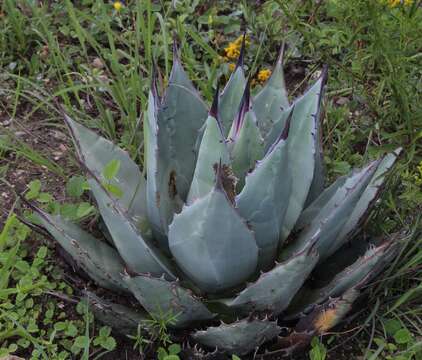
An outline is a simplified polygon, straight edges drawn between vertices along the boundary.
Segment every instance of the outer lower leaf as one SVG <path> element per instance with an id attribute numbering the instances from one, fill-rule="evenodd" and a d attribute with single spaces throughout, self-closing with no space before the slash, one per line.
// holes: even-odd
<path id="1" fill-rule="evenodd" d="M 353 210 L 370 181 L 378 165 L 378 162 L 373 162 L 365 168 L 345 181 L 344 185 L 339 188 L 331 199 L 321 209 L 319 213 L 301 233 L 297 239 L 283 252 L 282 256 L 285 257 L 293 253 L 303 250 L 318 236 L 316 244 L 320 257 L 320 262 L 332 254 L 333 244 L 336 242 L 337 236 L 353 211 Z"/>
<path id="2" fill-rule="evenodd" d="M 318 80 L 301 98 L 295 101 L 294 106 L 288 141 L 290 162 L 289 171 L 293 179 L 291 194 L 289 200 L 289 204 L 282 230 L 282 240 L 285 240 L 294 226 L 299 216 L 303 209 L 314 176 L 315 166 L 315 154 L 317 150 L 317 130 L 316 117 L 318 113 L 321 99 L 322 89 L 325 83 L 325 76 L 323 75 Z"/>
<path id="3" fill-rule="evenodd" d="M 340 177 L 321 193 L 319 197 L 312 202 L 302 213 L 297 221 L 295 226 L 295 230 L 297 231 L 301 230 L 307 226 L 317 217 L 321 210 L 332 198 L 336 194 L 337 190 L 343 186 L 347 178 L 347 176 Z M 353 176 L 358 170 L 354 170 L 349 176 Z"/>
<path id="4" fill-rule="evenodd" d="M 274 125 L 280 118 L 281 112 L 289 107 L 289 103 L 287 95 L 287 91 L 285 85 L 283 67 L 283 60 L 284 46 L 281 50 L 271 76 L 264 86 L 256 96 L 253 101 L 253 110 L 258 116 L 258 126 L 264 138 L 269 134 Z M 283 125 L 280 130 L 284 128 Z M 272 142 L 276 141 L 274 138 Z"/>
<path id="5" fill-rule="evenodd" d="M 161 254 L 160 250 L 153 246 L 147 238 L 142 236 L 141 232 L 125 213 L 112 198 L 95 179 L 88 180 L 92 191 L 98 204 L 99 209 L 103 219 L 113 239 L 114 244 L 122 257 L 132 271 L 141 272 L 148 272 L 160 276 L 164 273 L 171 278 L 175 278 L 168 260 Z"/>
<path id="6" fill-rule="evenodd" d="M 182 287 L 176 282 L 169 282 L 161 278 L 155 278 L 148 275 L 142 275 L 131 277 L 127 275 L 124 280 L 129 288 L 137 299 L 150 314 L 157 317 L 170 314 L 176 317 L 175 323 L 171 326 L 179 327 L 183 327 L 195 321 L 206 320 L 212 319 L 214 316 L 199 299 L 194 296 L 191 291 Z"/>
<path id="7" fill-rule="evenodd" d="M 59 243 L 63 247 L 66 252 L 70 254 L 77 264 L 99 285 L 110 290 L 127 291 L 127 288 L 122 280 L 121 274 L 125 266 L 117 251 L 102 241 L 95 238 L 75 224 L 67 221 L 58 216 L 52 216 L 33 206 L 33 208 L 42 224 L 48 231 Z"/>
<path id="8" fill-rule="evenodd" d="M 246 178 L 246 183 L 242 191 L 236 198 L 236 202 L 239 213 L 247 222 L 251 227 L 255 234 L 255 238 L 259 249 L 259 267 L 266 269 L 273 264 L 276 255 L 280 237 L 281 228 L 287 208 L 288 202 L 287 200 L 290 193 L 292 180 L 288 172 L 288 151 L 285 139 L 281 139 L 262 160 L 258 162 L 253 172 L 249 173 Z"/>
<path id="9" fill-rule="evenodd" d="M 205 132 L 204 132 L 199 150 L 197 163 L 191 186 L 187 200 L 187 203 L 190 204 L 198 198 L 202 197 L 211 191 L 215 184 L 215 167 L 220 163 L 228 165 L 230 162 L 230 158 L 223 133 L 220 125 L 215 117 L 210 115 L 207 120 Z"/>
<path id="10" fill-rule="evenodd" d="M 234 121 L 235 117 L 240 105 L 243 93 L 247 83 L 244 73 L 243 66 L 243 60 L 245 45 L 243 42 L 240 55 L 235 69 L 231 75 L 230 78 L 220 96 L 219 102 L 218 117 L 222 123 L 224 131 L 224 135 L 227 136 L 233 121 Z"/>
<path id="11" fill-rule="evenodd" d="M 318 304 L 322 303 L 331 297 L 339 297 L 345 292 L 361 283 L 366 283 L 375 277 L 386 265 L 397 252 L 397 233 L 389 239 L 385 240 L 379 245 L 370 244 L 368 250 L 368 242 L 355 240 L 353 242 L 353 246 L 348 246 L 341 249 L 339 251 L 317 267 L 314 271 L 312 284 L 308 288 L 304 287 L 301 290 L 292 301 L 292 305 L 288 310 L 290 314 L 289 318 L 298 318 L 303 312 L 308 313 Z M 358 252 L 361 256 L 356 258 L 355 248 L 356 244 L 360 248 Z M 367 247 L 362 249 L 363 245 Z M 344 264 L 348 264 L 345 268 Z"/>
<path id="12" fill-rule="evenodd" d="M 343 245 L 353 234 L 359 224 L 363 219 L 377 199 L 387 174 L 394 164 L 402 149 L 397 149 L 396 151 L 387 155 L 379 162 L 370 182 L 360 197 L 351 214 L 337 236 L 328 252 L 333 253 Z M 302 213 L 296 225 L 296 231 L 309 226 L 316 216 L 320 214 L 325 205 L 332 199 L 338 189 L 342 187 L 347 179 L 355 177 L 359 170 L 353 170 L 348 177 L 344 176 L 338 179 L 328 188 L 307 208 Z"/>
<path id="13" fill-rule="evenodd" d="M 311 247 L 280 264 L 270 271 L 261 275 L 257 281 L 251 284 L 232 300 L 224 301 L 225 305 L 238 311 L 243 314 L 247 314 L 256 311 L 270 311 L 275 315 L 280 314 L 289 304 L 296 293 L 301 287 L 317 263 L 318 259 L 318 255 L 314 248 Z"/>
<path id="14" fill-rule="evenodd" d="M 111 181 L 112 184 L 123 190 L 123 196 L 118 199 L 119 205 L 124 208 L 129 210 L 129 215 L 138 221 L 146 218 L 146 184 L 137 164 L 133 161 L 127 153 L 115 145 L 110 141 L 98 135 L 84 126 L 76 122 L 69 117 L 65 115 L 65 119 L 73 138 L 80 161 L 85 164 L 89 171 L 98 177 L 102 177 L 102 173 L 105 166 L 113 160 L 119 161 L 120 167 L 118 172 Z"/>
<path id="15" fill-rule="evenodd" d="M 145 311 L 134 311 L 134 309 L 99 298 L 93 293 L 85 290 L 84 294 L 88 304 L 96 319 L 109 326 L 120 333 L 126 335 L 136 333 L 138 326 L 142 326 L 143 323 L 150 318 Z"/>
<path id="16" fill-rule="evenodd" d="M 342 295 L 346 291 L 362 282 L 380 271 L 392 257 L 396 253 L 397 247 L 393 241 L 387 241 L 376 247 L 372 247 L 367 250 L 364 255 L 351 265 L 335 276 L 329 284 L 319 291 L 319 303 L 325 300 L 329 297 L 337 297 Z"/>
<path id="17" fill-rule="evenodd" d="M 368 186 L 365 190 L 355 207 L 350 217 L 342 229 L 338 237 L 335 245 L 331 252 L 333 252 L 339 248 L 343 244 L 345 240 L 349 238 L 370 209 L 377 199 L 387 175 L 395 163 L 402 150 L 400 147 L 392 153 L 386 155 L 380 162 Z"/>
<path id="18" fill-rule="evenodd" d="M 342 296 L 338 298 L 330 299 L 325 303 L 316 307 L 310 314 L 300 320 L 292 334 L 285 338 L 279 339 L 278 345 L 284 349 L 284 355 L 289 355 L 309 345 L 313 337 L 326 333 L 330 329 L 338 324 L 351 309 L 353 303 L 359 295 L 359 290 L 355 288 L 350 289 Z"/>
<path id="19" fill-rule="evenodd" d="M 339 297 L 327 300 L 324 304 L 318 306 L 307 316 L 300 321 L 296 326 L 295 331 L 300 332 L 314 332 L 315 335 L 324 333 L 339 323 L 350 310 L 353 303 L 359 295 L 359 290 L 356 288 L 351 288 Z"/>
<path id="20" fill-rule="evenodd" d="M 265 342 L 274 338 L 279 334 L 281 330 L 276 321 L 253 319 L 254 320 L 244 319 L 230 324 L 224 324 L 224 323 L 217 327 L 210 327 L 203 331 L 197 331 L 191 335 L 194 339 L 194 340 L 211 348 L 216 348 L 233 354 L 242 355 L 246 354 L 257 348 Z"/>
<path id="21" fill-rule="evenodd" d="M 253 234 L 237 213 L 228 199 L 220 184 L 204 197 L 199 199 L 189 206 L 185 207 L 181 213 L 175 216 L 169 230 L 169 244 L 171 252 L 179 266 L 195 283 L 200 288 L 210 292 L 214 292 L 235 286 L 244 280 L 256 270 L 258 251 Z"/>

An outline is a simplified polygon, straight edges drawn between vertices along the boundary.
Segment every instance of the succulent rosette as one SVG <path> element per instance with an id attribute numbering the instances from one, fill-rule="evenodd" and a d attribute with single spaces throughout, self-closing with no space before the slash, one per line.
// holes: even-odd
<path id="1" fill-rule="evenodd" d="M 135 299 L 140 303 L 132 308 L 90 294 L 89 299 L 96 315 L 122 332 L 130 332 L 151 315 L 169 313 L 174 315 L 172 326 L 204 349 L 240 355 L 250 353 L 267 341 L 275 347 L 284 346 L 286 353 L 335 325 L 349 309 L 361 290 L 395 255 L 399 243 L 395 235 L 380 239 L 368 239 L 358 235 L 360 226 L 378 197 L 383 184 L 400 151 L 395 151 L 354 170 L 325 187 L 320 111 L 327 75 L 326 68 L 304 94 L 290 103 L 285 86 L 281 52 L 269 79 L 253 97 L 243 69 L 244 45 L 237 64 L 223 91 L 217 93 L 209 110 L 183 69 L 176 50 L 173 57 L 173 66 L 167 89 L 160 97 L 154 79 L 149 94 L 147 110 L 144 117 L 144 174 L 126 152 L 101 136 L 65 115 L 65 119 L 105 228 L 103 239 L 96 237 L 59 215 L 50 215 L 34 206 L 42 224 L 79 266 L 98 286 L 114 292 L 121 298 Z M 112 179 L 104 178 L 104 169 L 112 160 L 120 167 Z M 280 332 L 287 323 L 291 328 L 290 333 Z"/>

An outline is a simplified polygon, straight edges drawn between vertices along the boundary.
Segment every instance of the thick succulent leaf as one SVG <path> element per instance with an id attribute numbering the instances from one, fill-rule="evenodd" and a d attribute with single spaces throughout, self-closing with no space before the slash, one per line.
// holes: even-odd
<path id="1" fill-rule="evenodd" d="M 325 75 L 322 75 L 316 82 L 301 98 L 295 101 L 288 140 L 290 162 L 289 171 L 293 179 L 291 194 L 289 200 L 289 204 L 282 230 L 282 240 L 285 240 L 294 226 L 303 209 L 314 175 L 316 161 L 315 156 L 317 149 L 317 124 L 316 119 L 319 109 L 321 100 L 321 96 L 325 82 Z"/>
<path id="2" fill-rule="evenodd" d="M 280 314 L 289 304 L 296 293 L 302 286 L 308 276 L 314 268 L 318 261 L 318 255 L 314 248 L 312 247 L 292 257 L 285 262 L 279 264 L 270 271 L 261 275 L 257 281 L 247 286 L 236 298 L 224 301 L 222 302 L 230 308 L 234 308 L 238 313 L 247 314 L 256 311 L 269 311 L 276 315 Z"/>
<path id="3" fill-rule="evenodd" d="M 288 197 L 290 193 L 292 180 L 288 172 L 288 153 L 287 144 L 285 139 L 281 139 L 266 155 L 262 160 L 258 162 L 253 172 L 249 173 L 246 178 L 246 183 L 242 191 L 236 198 L 236 203 L 239 213 L 247 222 L 255 233 L 256 242 L 259 248 L 259 268 L 266 269 L 273 264 L 276 256 L 280 236 L 281 228 L 288 205 Z"/>
<path id="4" fill-rule="evenodd" d="M 215 349 L 211 352 L 206 349 L 201 348 L 196 342 L 192 347 L 188 341 L 180 354 L 182 359 L 197 360 L 228 360 L 227 355 L 222 351 Z"/>
<path id="5" fill-rule="evenodd" d="M 189 206 L 184 207 L 181 213 L 176 215 L 169 229 L 169 244 L 171 252 L 179 266 L 195 283 L 199 288 L 211 292 L 215 292 L 238 285 L 254 272 L 257 266 L 258 250 L 253 234 L 248 228 L 246 224 L 233 207 L 225 192 L 222 188 L 221 179 L 218 179 L 217 186 L 204 197 L 199 199 Z"/>
<path id="6" fill-rule="evenodd" d="M 279 135 L 283 130 L 286 126 L 288 119 L 291 118 L 291 117 L 293 113 L 294 107 L 293 105 L 284 110 L 280 111 L 278 119 L 277 119 L 264 140 L 264 148 L 265 152 L 269 152 L 268 151 L 278 139 Z M 259 117 L 259 113 L 255 113 L 258 114 Z M 259 123 L 259 118 L 258 121 Z"/>
<path id="7" fill-rule="evenodd" d="M 364 280 L 369 281 L 367 280 L 385 267 L 385 266 L 397 251 L 397 244 L 392 241 L 387 241 L 376 247 L 372 246 L 365 252 L 365 254 L 356 261 L 334 277 L 331 282 L 322 289 L 319 290 L 319 303 L 325 300 L 329 297 L 336 297 L 341 296 L 344 292 L 360 283 Z"/>
<path id="8" fill-rule="evenodd" d="M 378 166 L 370 182 L 355 207 L 350 217 L 342 229 L 338 237 L 335 245 L 331 252 L 333 252 L 339 248 L 353 233 L 370 209 L 378 198 L 386 178 L 389 172 L 392 168 L 403 149 L 399 148 L 383 157 Z"/>
<path id="9" fill-rule="evenodd" d="M 308 346 L 314 336 L 322 335 L 330 329 L 338 324 L 351 309 L 354 301 L 356 300 L 360 293 L 355 287 L 347 291 L 342 297 L 330 299 L 325 303 L 316 307 L 310 314 L 300 320 L 296 326 L 294 332 L 287 337 L 279 339 L 278 343 L 278 347 L 284 350 L 284 356 L 292 355 L 292 354 Z"/>
<path id="10" fill-rule="evenodd" d="M 158 104 L 158 96 L 154 87 L 154 91 L 150 91 L 148 101 L 148 108 L 146 120 L 144 123 L 144 162 L 146 165 L 147 178 L 146 191 L 147 212 L 150 223 L 156 237 L 165 250 L 168 246 L 166 239 L 166 235 L 168 223 L 172 217 L 177 207 L 177 201 L 175 191 L 169 192 L 169 183 L 163 173 L 165 173 L 164 164 L 159 161 L 158 140 L 157 110 Z M 174 177 L 172 183 L 174 185 Z"/>
<path id="11" fill-rule="evenodd" d="M 323 334 L 338 324 L 350 310 L 354 301 L 355 301 L 361 292 L 355 287 L 349 289 L 340 297 L 329 299 L 323 304 L 318 306 L 307 316 L 299 321 L 295 329 L 296 332 L 312 332 L 316 335 Z"/>
<path id="12" fill-rule="evenodd" d="M 364 218 L 378 197 L 383 184 L 389 171 L 392 167 L 401 151 L 401 149 L 397 149 L 396 151 L 385 156 L 381 160 L 378 164 L 376 169 L 369 183 L 360 197 L 349 217 L 338 234 L 329 251 L 330 255 L 337 250 L 352 236 L 358 225 Z M 297 222 L 295 227 L 297 231 L 309 226 L 321 212 L 328 202 L 332 200 L 337 193 L 337 190 L 342 187 L 348 178 L 356 177 L 360 170 L 354 169 L 348 177 L 344 176 L 336 180 L 332 185 L 322 192 L 318 198 L 304 210 Z"/>
<path id="13" fill-rule="evenodd" d="M 161 103 L 154 85 L 149 96 L 147 120 L 144 124 L 147 173 L 147 204 L 148 216 L 162 246 L 167 249 L 166 237 L 168 226 L 172 219 L 174 213 L 180 210 L 181 205 L 187 196 L 194 172 L 196 157 L 197 137 L 207 117 L 207 110 L 206 106 L 187 78 L 176 56 L 175 58 L 169 84 Z"/>
<path id="14" fill-rule="evenodd" d="M 253 110 L 258 116 L 258 125 L 263 137 L 266 138 L 277 121 L 279 121 L 281 112 L 289 107 L 289 103 L 285 84 L 283 68 L 283 61 L 284 45 L 280 52 L 280 53 L 270 78 L 259 92 L 254 98 L 253 103 Z"/>
<path id="15" fill-rule="evenodd" d="M 218 117 L 222 124 L 224 131 L 224 135 L 227 136 L 240 105 L 243 93 L 247 83 L 243 68 L 243 60 L 245 45 L 243 41 L 241 52 L 237 64 L 220 96 L 219 102 Z"/>
<path id="16" fill-rule="evenodd" d="M 320 116 L 320 110 L 317 114 L 316 125 L 316 141 L 315 164 L 314 173 L 313 178 L 305 204 L 306 207 L 313 202 L 321 193 L 324 189 L 325 181 L 325 168 L 323 152 L 322 139 L 322 126 Z"/>
<path id="17" fill-rule="evenodd" d="M 256 161 L 262 158 L 264 154 L 263 141 L 256 124 L 254 114 L 250 111 L 245 116 L 245 120 L 237 138 L 234 141 L 231 151 L 233 172 L 239 179 L 239 188 L 242 188 L 244 184 L 246 174 L 255 167 Z"/>
<path id="18" fill-rule="evenodd" d="M 195 93 L 199 98 L 200 95 L 191 81 L 188 76 L 182 65 L 179 54 L 179 50 L 177 44 L 173 42 L 173 63 L 169 81 L 169 83 L 173 83 L 186 88 L 190 90 Z"/>
<path id="19" fill-rule="evenodd" d="M 220 125 L 217 119 L 213 116 L 209 114 L 206 124 L 205 132 L 204 132 L 199 150 L 197 162 L 191 186 L 187 200 L 187 204 L 190 204 L 198 198 L 203 197 L 211 191 L 215 184 L 215 172 L 216 166 L 220 163 L 228 165 L 230 162 L 230 157 L 223 133 Z"/>
<path id="20" fill-rule="evenodd" d="M 77 225 L 65 220 L 59 216 L 53 216 L 46 213 L 33 205 L 33 208 L 42 224 L 45 228 L 71 256 L 79 267 L 80 267 L 99 285 L 105 288 L 116 291 L 128 291 L 122 279 L 121 273 L 123 272 L 125 265 L 116 250 L 104 242 L 97 239 L 83 230 Z"/>
<path id="21" fill-rule="evenodd" d="M 321 209 L 318 214 L 311 222 L 299 235 L 295 241 L 283 251 L 282 255 L 283 259 L 293 253 L 304 250 L 318 235 L 316 245 L 321 261 L 331 255 L 334 251 L 333 243 L 336 242 L 337 236 L 353 211 L 353 210 L 370 181 L 377 167 L 379 162 L 372 162 L 362 170 L 350 177 L 345 181 L 344 185 L 339 188 L 334 195 Z"/>
<path id="22" fill-rule="evenodd" d="M 168 174 L 175 173 L 175 185 L 178 193 L 182 200 L 186 199 L 192 179 L 194 171 L 196 158 L 196 141 L 200 130 L 207 118 L 208 111 L 205 104 L 193 87 L 186 87 L 184 83 L 177 80 L 181 77 L 178 73 L 183 70 L 181 66 L 177 66 L 173 68 L 169 81 L 169 85 L 157 113 L 158 129 L 158 155 L 159 161 L 166 164 Z"/>
<path id="23" fill-rule="evenodd" d="M 318 108 L 315 115 L 316 127 L 316 132 L 315 136 L 316 140 L 315 159 L 315 164 L 313 178 L 305 204 L 306 206 L 312 203 L 319 195 L 323 191 L 324 187 L 325 179 L 325 168 L 323 152 L 322 122 L 321 115 L 321 109 L 324 85 L 327 80 L 328 67 L 326 65 L 323 70 L 321 75 L 322 81 L 321 90 L 319 96 Z"/>
<path id="24" fill-rule="evenodd" d="M 348 176 L 340 177 L 321 193 L 318 198 L 313 201 L 302 213 L 296 223 L 295 227 L 295 231 L 297 232 L 308 226 L 318 215 L 323 207 L 329 202 L 336 193 L 344 184 Z M 357 170 L 353 170 L 349 176 L 349 177 L 356 174 Z"/>
<path id="25" fill-rule="evenodd" d="M 88 179 L 90 186 L 96 200 L 102 217 L 113 239 L 114 244 L 127 265 L 132 271 L 141 272 L 149 272 L 160 277 L 163 273 L 171 278 L 175 278 L 169 262 L 161 252 L 151 243 L 147 237 L 143 237 L 141 232 L 122 209 L 121 210 L 113 197 L 94 179 Z"/>
<path id="26" fill-rule="evenodd" d="M 238 186 L 240 189 L 243 187 L 246 174 L 251 170 L 254 169 L 256 161 L 262 158 L 264 154 L 264 143 L 258 127 L 255 114 L 251 108 L 249 89 L 249 85 L 247 85 L 239 111 L 230 131 L 229 138 L 230 143 L 229 144 L 232 160 L 232 166 L 234 174 L 239 178 Z"/>
<path id="27" fill-rule="evenodd" d="M 224 323 L 217 327 L 210 327 L 203 331 L 197 331 L 192 334 L 194 340 L 212 349 L 216 348 L 233 354 L 242 355 L 246 354 L 257 348 L 265 342 L 274 338 L 279 334 L 281 330 L 276 321 L 253 319 L 254 320 L 244 319 L 231 324 L 224 324 Z"/>
<path id="28" fill-rule="evenodd" d="M 212 319 L 214 316 L 198 298 L 194 296 L 191 291 L 183 287 L 177 282 L 169 282 L 162 278 L 157 278 L 147 275 L 140 275 L 132 277 L 126 274 L 124 281 L 137 299 L 150 314 L 156 317 L 164 316 L 170 314 L 175 316 L 175 322 L 171 325 L 175 327 L 184 327 L 193 322 Z"/>
<path id="29" fill-rule="evenodd" d="M 114 178 L 110 180 L 112 185 L 116 186 L 123 191 L 122 197 L 118 199 L 119 205 L 129 211 L 129 216 L 138 220 L 146 218 L 146 182 L 139 169 L 138 165 L 130 158 L 129 154 L 121 149 L 110 141 L 96 134 L 95 132 L 76 122 L 69 117 L 65 115 L 65 119 L 71 133 L 80 160 L 87 168 L 92 173 L 101 178 L 104 167 L 111 161 L 115 160 L 119 161 L 120 165 L 119 171 Z"/>
<path id="30" fill-rule="evenodd" d="M 361 283 L 366 283 L 375 277 L 387 264 L 398 251 L 397 233 L 377 245 L 371 242 L 368 249 L 368 241 L 353 240 L 353 246 L 344 247 L 316 268 L 312 275 L 312 288 L 308 287 L 304 287 L 292 301 L 292 306 L 288 309 L 290 318 L 298 318 L 303 312 L 307 313 L 317 304 L 321 304 L 330 297 L 339 297 L 349 289 L 354 287 Z M 356 244 L 359 251 L 355 251 Z M 346 268 L 343 264 L 347 264 Z"/>
<path id="31" fill-rule="evenodd" d="M 123 335 L 127 335 L 136 333 L 139 326 L 143 327 L 143 324 L 150 318 L 146 312 L 142 310 L 136 311 L 132 308 L 111 302 L 100 298 L 91 292 L 85 291 L 84 293 L 87 303 L 95 318 L 104 324 L 109 326 Z M 147 330 L 145 326 L 145 333 Z"/>

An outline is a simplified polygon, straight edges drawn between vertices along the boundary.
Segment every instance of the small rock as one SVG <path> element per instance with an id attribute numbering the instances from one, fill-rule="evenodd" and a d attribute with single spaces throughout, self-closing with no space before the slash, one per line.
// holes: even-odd
<path id="1" fill-rule="evenodd" d="M 339 105 L 344 105 L 348 103 L 349 101 L 350 100 L 346 97 L 340 97 L 336 100 L 336 104 Z"/>
<path id="2" fill-rule="evenodd" d="M 98 69 L 100 69 L 104 68 L 104 64 L 100 58 L 97 57 L 93 60 L 92 65 L 92 66 Z"/>

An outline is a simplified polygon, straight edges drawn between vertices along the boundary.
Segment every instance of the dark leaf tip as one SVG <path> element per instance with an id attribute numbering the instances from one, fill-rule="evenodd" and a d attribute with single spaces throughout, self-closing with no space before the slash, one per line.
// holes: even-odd
<path id="1" fill-rule="evenodd" d="M 237 61 L 236 68 L 236 69 L 240 67 L 241 68 L 243 68 L 244 62 L 245 51 L 246 45 L 246 30 L 243 34 L 242 43 L 240 53 Z"/>
<path id="2" fill-rule="evenodd" d="M 216 88 L 215 93 L 211 107 L 209 113 L 210 116 L 212 116 L 217 119 L 218 113 L 219 94 L 219 83 L 217 83 L 217 87 Z"/>
<path id="3" fill-rule="evenodd" d="M 321 86 L 324 87 L 326 85 L 328 78 L 328 64 L 325 64 L 322 69 L 321 76 L 320 75 L 322 82 Z"/>
<path id="4" fill-rule="evenodd" d="M 290 129 L 291 123 L 293 116 L 295 107 L 293 106 L 290 112 L 286 121 L 286 123 L 282 132 L 280 136 L 280 140 L 286 140 L 288 137 Z"/>

